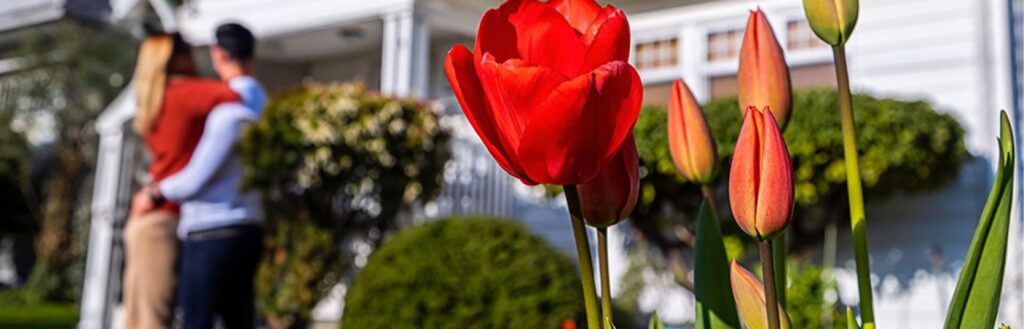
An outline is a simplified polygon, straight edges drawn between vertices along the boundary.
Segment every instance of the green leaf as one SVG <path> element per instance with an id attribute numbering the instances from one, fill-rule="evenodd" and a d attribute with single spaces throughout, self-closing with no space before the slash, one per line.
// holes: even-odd
<path id="1" fill-rule="evenodd" d="M 610 329 L 616 329 L 616 328 L 609 318 L 606 317 L 605 320 L 605 328 Z"/>
<path id="2" fill-rule="evenodd" d="M 945 324 L 945 329 L 964 328 L 992 328 L 995 323 L 1000 301 L 1007 247 L 1007 242 L 1012 204 L 1013 181 L 1015 161 L 1014 138 L 1005 110 L 1001 116 L 1001 129 L 999 141 L 1000 155 L 996 180 L 982 214 L 970 248 L 964 262 Z"/>
<path id="3" fill-rule="evenodd" d="M 695 264 L 694 280 L 696 305 L 696 329 L 705 329 L 740 328 L 735 302 L 732 297 L 732 290 L 729 279 L 729 265 L 722 237 L 717 219 L 706 201 L 703 202 L 698 215 L 694 264 Z"/>
<path id="4" fill-rule="evenodd" d="M 664 329 L 664 326 L 656 312 L 652 314 L 650 319 L 648 329 Z"/>
<path id="5" fill-rule="evenodd" d="M 853 309 L 849 307 L 848 306 L 846 310 L 847 318 L 847 328 L 850 329 L 860 329 L 855 316 L 852 310 Z"/>

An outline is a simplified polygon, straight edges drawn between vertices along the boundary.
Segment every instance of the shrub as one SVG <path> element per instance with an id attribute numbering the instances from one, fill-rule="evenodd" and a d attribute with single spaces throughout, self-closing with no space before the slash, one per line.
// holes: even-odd
<path id="1" fill-rule="evenodd" d="M 483 218 L 457 218 L 432 223 L 400 232 L 373 254 L 348 291 L 341 328 L 375 329 L 383 328 L 559 328 L 562 322 L 580 315 L 580 282 L 573 261 L 555 251 L 541 239 L 531 235 L 522 226 L 509 221 Z"/>
<path id="2" fill-rule="evenodd" d="M 969 157 L 963 142 L 964 130 L 951 115 L 936 112 L 927 102 L 877 98 L 856 94 L 853 100 L 857 116 L 857 134 L 863 182 L 867 198 L 877 200 L 892 194 L 922 191 L 940 187 L 956 178 L 960 167 Z M 784 134 L 793 162 L 796 203 L 794 224 L 788 232 L 792 250 L 818 242 L 826 222 L 846 223 L 847 207 L 845 180 L 837 96 L 833 90 L 809 90 L 794 92 L 794 110 Z M 643 235 L 666 255 L 679 255 L 691 246 L 679 229 L 694 228 L 694 217 L 702 197 L 698 186 L 684 182 L 672 163 L 667 144 L 666 113 L 662 108 L 648 107 L 642 111 L 635 130 L 642 170 L 640 202 L 632 217 Z M 742 122 L 742 115 L 735 97 L 711 100 L 703 108 L 717 143 L 721 159 L 719 176 L 714 184 L 724 233 L 738 233 L 738 229 L 730 218 L 726 189 L 729 162 Z M 677 277 L 681 283 L 688 283 L 682 274 Z"/>
<path id="3" fill-rule="evenodd" d="M 442 170 L 448 158 L 447 149 L 448 133 L 438 125 L 438 117 L 425 103 L 404 99 L 398 99 L 367 91 L 361 84 L 307 85 L 273 96 L 261 119 L 245 131 L 239 149 L 247 169 L 245 185 L 260 190 L 265 195 L 268 233 L 266 255 L 257 278 L 258 302 L 269 323 L 275 328 L 306 328 L 311 310 L 341 278 L 352 270 L 353 251 L 343 247 L 357 240 L 374 248 L 388 232 L 398 226 L 397 217 L 412 205 L 423 203 L 433 197 L 440 189 Z"/>

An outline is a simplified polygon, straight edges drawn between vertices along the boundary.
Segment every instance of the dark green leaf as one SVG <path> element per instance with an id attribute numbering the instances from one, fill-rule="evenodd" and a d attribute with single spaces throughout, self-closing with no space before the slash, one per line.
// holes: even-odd
<path id="1" fill-rule="evenodd" d="M 1007 249 L 1007 242 L 1012 204 L 1013 182 L 1015 157 L 1014 138 L 1007 115 L 1004 111 L 1001 116 L 1000 155 L 996 179 L 988 200 L 980 219 L 972 243 L 965 260 L 949 310 L 945 325 L 946 329 L 961 328 L 993 328 L 999 306 Z"/>
<path id="2" fill-rule="evenodd" d="M 706 201 L 701 206 L 698 216 L 694 264 L 695 268 L 694 274 L 696 307 L 696 329 L 740 328 L 739 321 L 729 279 L 729 265 L 718 222 Z"/>

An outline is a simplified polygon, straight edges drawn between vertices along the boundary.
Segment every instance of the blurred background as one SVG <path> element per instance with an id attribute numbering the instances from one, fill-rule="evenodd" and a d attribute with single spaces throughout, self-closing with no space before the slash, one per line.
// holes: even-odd
<path id="1" fill-rule="evenodd" d="M 430 316 L 480 327 L 555 327 L 581 316 L 567 210 L 557 189 L 524 186 L 497 167 L 462 114 L 443 71 L 445 53 L 455 44 L 473 45 L 478 18 L 498 0 L 5 0 L 0 6 L 0 244 L 0 328 L 121 328 L 122 231 L 131 195 L 141 183 L 147 156 L 130 123 L 135 109 L 131 79 L 136 49 L 146 26 L 183 32 L 207 76 L 212 76 L 206 49 L 218 24 L 238 21 L 257 36 L 256 76 L 273 94 L 268 111 L 281 123 L 247 131 L 241 147 L 253 186 L 268 194 L 267 249 L 258 277 L 258 308 L 265 325 L 272 328 L 367 328 L 396 317 L 375 305 L 425 304 L 437 306 L 416 316 L 422 327 Z M 886 328 L 939 328 L 993 178 L 999 110 L 1007 110 L 1017 129 L 1022 121 L 1023 0 L 861 0 L 860 20 L 848 48 L 865 182 L 877 323 Z M 789 232 L 789 311 L 797 328 L 832 328 L 839 310 L 858 303 L 850 240 L 831 51 L 808 28 L 800 0 L 602 0 L 629 14 L 633 47 L 631 59 L 645 84 L 645 106 L 635 132 L 642 159 L 641 202 L 629 221 L 611 229 L 612 294 L 624 329 L 656 312 L 675 329 L 694 325 L 692 268 L 695 216 L 701 193 L 675 173 L 665 141 L 665 112 L 673 80 L 683 78 L 703 104 L 726 165 L 742 119 L 735 100 L 737 59 L 748 11 L 760 7 L 768 17 L 790 64 L 794 90 L 794 113 L 785 135 L 794 159 L 797 207 Z M 1019 198 L 1013 220 L 1000 320 L 1015 327 L 1024 326 L 1024 269 Z M 756 263 L 756 251 L 731 220 L 728 204 L 719 204 L 729 257 Z M 528 313 L 514 304 L 484 305 L 500 286 L 546 309 Z M 413 149 L 394 129 L 367 129 L 366 120 L 411 128 L 427 146 Z M 451 249 L 461 249 L 456 270 L 422 263 L 424 259 L 449 259 Z M 358 120 L 336 120 L 338 108 L 358 108 Z M 518 255 L 536 255 L 539 263 L 503 262 Z M 328 148 L 337 156 L 319 159 L 310 144 Z M 301 136 L 292 145 L 272 137 L 291 133 Z M 716 192 L 725 200 L 725 178 L 718 179 Z M 329 122 L 319 131 L 302 122 Z M 395 278 L 403 275 L 425 278 L 412 283 Z"/>

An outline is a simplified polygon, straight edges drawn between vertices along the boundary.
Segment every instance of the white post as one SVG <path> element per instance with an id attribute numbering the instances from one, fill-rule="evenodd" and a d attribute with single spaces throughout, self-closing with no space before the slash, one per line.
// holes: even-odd
<path id="1" fill-rule="evenodd" d="M 100 138 L 94 182 L 91 220 L 78 328 L 83 329 L 121 328 L 114 311 L 116 296 L 112 296 L 111 284 L 116 284 L 120 281 L 111 279 L 114 270 L 120 270 L 120 260 L 116 258 L 115 245 L 117 229 L 116 224 L 119 218 L 123 218 L 127 210 L 127 196 L 130 195 L 132 161 L 126 161 L 125 154 L 126 147 L 124 125 L 133 117 L 135 108 L 134 83 L 130 83 L 99 117 L 95 126 Z"/>
<path id="2" fill-rule="evenodd" d="M 381 81 L 380 89 L 382 93 L 398 96 L 426 97 L 428 89 L 429 59 L 429 27 L 421 16 L 411 7 L 382 15 L 383 27 L 382 46 Z"/>

